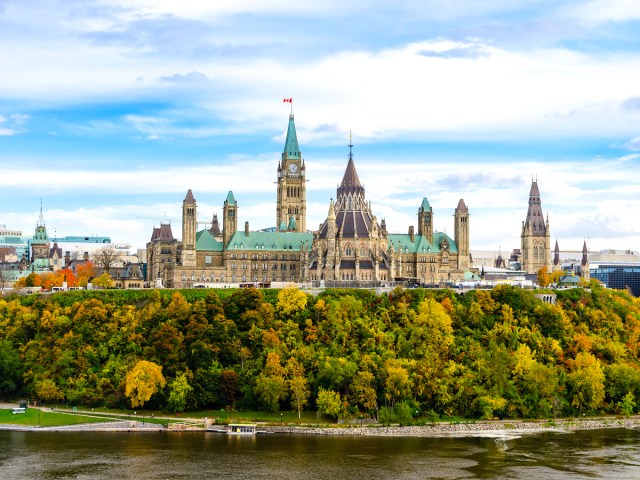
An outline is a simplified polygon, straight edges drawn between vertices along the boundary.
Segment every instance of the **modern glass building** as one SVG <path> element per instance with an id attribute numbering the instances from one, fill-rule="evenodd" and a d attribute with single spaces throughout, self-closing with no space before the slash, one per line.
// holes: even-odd
<path id="1" fill-rule="evenodd" d="M 603 282 L 608 288 L 619 289 L 629 289 L 634 296 L 640 297 L 640 262 L 602 262 L 590 265 L 590 276 Z"/>

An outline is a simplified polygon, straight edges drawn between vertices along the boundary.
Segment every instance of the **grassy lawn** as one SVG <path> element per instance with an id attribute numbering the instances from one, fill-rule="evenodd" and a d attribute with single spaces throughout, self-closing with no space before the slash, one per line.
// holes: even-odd
<path id="1" fill-rule="evenodd" d="M 282 423 L 286 425 L 309 424 L 313 425 L 331 423 L 325 418 L 318 419 L 314 411 L 302 412 L 301 419 L 298 419 L 297 412 L 289 411 L 278 412 L 209 410 L 174 414 L 158 411 L 145 411 L 137 410 L 135 415 L 133 411 L 98 408 L 94 409 L 86 408 L 79 408 L 75 411 L 69 410 L 64 413 L 37 410 L 28 408 L 25 414 L 13 414 L 10 409 L 0 409 L 0 424 L 10 424 L 30 426 L 59 426 L 122 420 L 128 420 L 154 424 L 180 423 L 194 421 L 201 425 L 204 418 L 215 419 L 219 423 L 244 423 L 263 422 L 276 425 Z"/>
<path id="2" fill-rule="evenodd" d="M 222 423 L 245 422 L 249 423 L 254 422 L 265 422 L 274 424 L 278 424 L 281 422 L 285 424 L 310 424 L 327 423 L 327 419 L 318 419 L 315 412 L 307 412 L 303 411 L 300 420 L 296 412 L 290 411 L 277 412 L 261 411 L 245 411 L 207 410 L 209 411 L 187 412 L 181 415 L 190 418 L 202 418 L 206 417 L 215 419 Z"/>
<path id="3" fill-rule="evenodd" d="M 101 407 L 93 409 L 79 406 L 76 412 L 94 415 L 107 415 L 112 414 L 121 418 L 124 416 L 128 419 L 142 421 L 141 415 L 144 415 L 145 422 L 156 421 L 156 423 L 181 422 L 192 420 L 198 420 L 202 421 L 205 417 L 219 419 L 220 422 L 243 422 L 247 423 L 256 422 L 264 422 L 278 424 L 282 421 L 286 424 L 305 424 L 332 423 L 325 418 L 318 420 L 315 411 L 303 411 L 300 419 L 298 419 L 297 412 L 291 411 L 276 412 L 264 411 L 242 411 L 212 410 L 190 411 L 177 414 L 155 410 L 136 410 L 137 414 L 134 417 L 133 410 L 120 410 Z M 152 414 L 157 418 L 149 419 Z"/>
<path id="4" fill-rule="evenodd" d="M 27 408 L 26 413 L 22 414 L 13 414 L 11 409 L 0 409 L 0 424 L 8 424 L 30 426 L 56 426 L 73 425 L 87 423 L 91 423 L 108 421 L 108 419 L 94 418 L 82 415 L 69 415 L 60 413 L 44 411 L 40 411 L 36 409 Z"/>

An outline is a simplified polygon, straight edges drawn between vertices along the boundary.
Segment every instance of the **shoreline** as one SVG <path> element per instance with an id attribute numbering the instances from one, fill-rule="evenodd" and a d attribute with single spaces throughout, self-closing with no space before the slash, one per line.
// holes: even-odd
<path id="1" fill-rule="evenodd" d="M 315 427 L 311 426 L 259 425 L 259 432 L 269 434 L 344 436 L 426 437 L 473 436 L 498 437 L 514 437 L 522 435 L 549 432 L 568 433 L 579 430 L 591 430 L 615 428 L 624 428 L 631 429 L 640 427 L 640 417 L 592 419 L 559 419 L 551 421 L 480 421 L 472 423 L 438 423 L 434 425 L 414 426 L 384 426 L 380 425 Z M 203 428 L 167 428 L 160 425 L 122 420 L 97 423 L 42 427 L 11 424 L 0 424 L 0 431 L 45 432 L 127 432 L 131 433 L 160 432 L 188 432 L 217 433 Z"/>

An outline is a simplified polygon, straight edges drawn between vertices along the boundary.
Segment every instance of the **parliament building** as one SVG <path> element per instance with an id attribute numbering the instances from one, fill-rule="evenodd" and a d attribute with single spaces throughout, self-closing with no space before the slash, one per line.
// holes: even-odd
<path id="1" fill-rule="evenodd" d="M 437 284 L 460 281 L 470 268 L 469 233 L 469 211 L 462 198 L 454 210 L 454 238 L 433 229 L 433 211 L 426 197 L 418 208 L 417 230 L 411 225 L 404 234 L 387 232 L 385 220 L 379 221 L 366 197 L 355 166 L 350 145 L 346 169 L 335 198 L 329 201 L 327 217 L 316 231 L 308 231 L 306 221 L 306 192 L 307 170 L 299 148 L 293 115 L 290 115 L 284 150 L 277 166 L 277 202 L 275 227 L 262 230 L 250 230 L 248 221 L 239 229 L 239 206 L 231 190 L 223 203 L 221 227 L 216 214 L 209 229 L 198 230 L 196 199 L 190 189 L 184 197 L 182 209 L 182 240 L 175 239 L 169 222 L 154 228 L 147 246 L 148 279 L 149 285 L 176 288 L 198 286 L 219 287 L 243 284 L 267 285 L 277 281 L 332 286 L 368 286 L 385 285 L 397 280 L 423 284 Z"/>

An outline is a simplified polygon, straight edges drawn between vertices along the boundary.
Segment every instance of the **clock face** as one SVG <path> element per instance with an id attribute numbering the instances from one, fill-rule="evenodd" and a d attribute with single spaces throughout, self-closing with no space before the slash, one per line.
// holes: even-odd
<path id="1" fill-rule="evenodd" d="M 291 164 L 290 164 L 288 168 L 291 173 L 296 173 L 298 168 L 297 164 L 293 163 Z"/>

